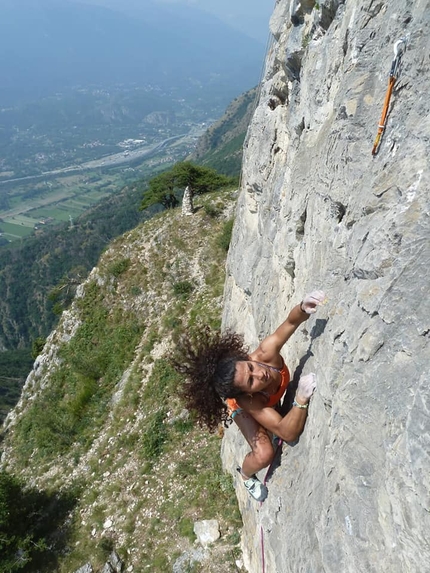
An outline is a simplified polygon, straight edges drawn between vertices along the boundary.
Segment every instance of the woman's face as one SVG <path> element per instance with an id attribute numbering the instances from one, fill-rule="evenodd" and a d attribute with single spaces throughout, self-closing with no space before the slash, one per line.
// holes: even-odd
<path id="1" fill-rule="evenodd" d="M 278 373 L 262 363 L 251 361 L 238 361 L 236 364 L 234 380 L 234 386 L 240 389 L 242 392 L 250 394 L 263 391 L 277 381 Z"/>

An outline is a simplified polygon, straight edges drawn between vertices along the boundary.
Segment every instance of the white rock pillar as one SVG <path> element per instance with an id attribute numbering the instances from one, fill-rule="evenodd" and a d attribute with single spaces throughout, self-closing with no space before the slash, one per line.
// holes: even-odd
<path id="1" fill-rule="evenodd" d="M 182 203 L 182 215 L 193 215 L 194 211 L 193 204 L 193 193 L 190 187 L 188 186 L 187 186 L 184 192 Z"/>

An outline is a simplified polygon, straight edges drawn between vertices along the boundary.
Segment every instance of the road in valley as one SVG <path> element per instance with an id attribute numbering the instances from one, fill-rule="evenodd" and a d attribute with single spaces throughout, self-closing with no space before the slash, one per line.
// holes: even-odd
<path id="1" fill-rule="evenodd" d="M 125 151 L 98 159 L 89 161 L 79 165 L 73 165 L 65 168 L 44 172 L 40 174 L 0 181 L 0 186 L 8 184 L 41 180 L 49 177 L 75 174 L 102 168 L 107 168 L 127 164 L 139 159 L 154 155 L 166 148 L 171 144 L 181 139 L 185 139 L 191 136 L 191 133 L 184 134 L 170 137 L 156 144 L 148 146 L 141 147 L 134 150 Z M 195 132 L 192 129 L 194 137 Z"/>

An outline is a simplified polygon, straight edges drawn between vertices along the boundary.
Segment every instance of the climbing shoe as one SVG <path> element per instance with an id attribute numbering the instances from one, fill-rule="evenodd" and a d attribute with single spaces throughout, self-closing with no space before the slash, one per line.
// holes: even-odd
<path id="1" fill-rule="evenodd" d="M 251 496 L 257 501 L 261 502 L 265 500 L 268 494 L 268 490 L 266 486 L 259 480 L 255 474 L 243 482 L 245 487 L 248 491 Z M 241 468 L 237 468 L 237 469 L 242 476 Z"/>

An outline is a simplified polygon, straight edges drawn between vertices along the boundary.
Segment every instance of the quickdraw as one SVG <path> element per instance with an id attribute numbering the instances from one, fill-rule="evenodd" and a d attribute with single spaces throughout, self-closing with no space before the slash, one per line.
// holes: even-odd
<path id="1" fill-rule="evenodd" d="M 373 157 L 377 154 L 381 138 L 386 126 L 389 105 L 393 88 L 397 79 L 398 75 L 400 61 L 406 46 L 406 42 L 405 38 L 402 38 L 394 43 L 394 58 L 392 61 L 388 85 L 383 106 L 381 117 L 379 122 L 378 129 L 374 144 L 372 150 Z"/>

